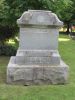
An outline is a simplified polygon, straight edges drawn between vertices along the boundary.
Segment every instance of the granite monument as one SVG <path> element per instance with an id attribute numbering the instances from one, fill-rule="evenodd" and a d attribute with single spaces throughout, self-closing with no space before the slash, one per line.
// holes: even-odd
<path id="1" fill-rule="evenodd" d="M 58 51 L 58 42 L 59 32 L 59 28 L 63 26 L 63 22 L 61 22 L 57 16 L 57 15 L 50 11 L 38 10 L 27 10 L 29 11 L 25 11 L 20 18 L 20 19 L 17 20 L 17 22 L 20 28 L 20 34 L 19 38 L 20 38 L 19 44 L 19 48 L 18 48 L 16 56 L 12 56 L 10 59 L 7 69 L 7 83 L 11 84 L 15 84 L 32 85 L 49 84 L 63 84 L 67 83 L 68 75 L 68 65 L 65 64 L 61 58 Z"/>

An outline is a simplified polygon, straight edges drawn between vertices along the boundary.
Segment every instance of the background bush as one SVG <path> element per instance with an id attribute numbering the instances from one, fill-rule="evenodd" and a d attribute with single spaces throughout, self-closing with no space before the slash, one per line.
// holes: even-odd
<path id="1" fill-rule="evenodd" d="M 16 28 L 15 27 L 3 26 L 0 25 L 0 41 L 3 42 L 4 42 L 8 39 L 12 37 L 13 39 L 15 37 L 16 33 Z"/>
<path id="2" fill-rule="evenodd" d="M 16 54 L 17 48 L 17 47 L 10 45 L 0 45 L 0 56 L 4 55 L 5 56 L 14 56 Z"/>

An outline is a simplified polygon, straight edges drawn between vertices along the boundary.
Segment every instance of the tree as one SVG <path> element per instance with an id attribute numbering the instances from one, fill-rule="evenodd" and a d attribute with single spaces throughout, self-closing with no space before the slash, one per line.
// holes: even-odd
<path id="1" fill-rule="evenodd" d="M 73 14 L 74 13 L 70 13 L 73 2 L 70 0 L 46 0 L 46 4 L 48 9 L 56 13 L 58 16 L 64 23 L 65 24 L 67 25 L 67 33 L 69 33 L 69 29 L 71 21 Z"/>
<path id="2" fill-rule="evenodd" d="M 0 6 L 1 7 L 0 14 L 0 19 L 1 23 L 0 25 L 6 26 L 10 27 L 7 29 L 11 29 L 9 28 L 14 27 L 13 31 L 14 30 L 15 30 L 19 29 L 17 27 L 16 20 L 20 17 L 23 12 L 29 9 L 42 10 L 47 9 L 45 10 L 50 10 L 57 14 L 60 19 L 64 21 L 67 25 L 68 29 L 67 27 L 67 32 L 69 31 L 69 27 L 70 21 L 73 16 L 73 13 L 69 13 L 70 10 L 73 4 L 74 0 L 1 0 L 0 2 L 2 2 Z"/>
<path id="3" fill-rule="evenodd" d="M 66 3 L 66 5 L 62 11 L 60 13 L 62 21 L 63 20 L 67 27 L 67 32 L 66 30 L 67 34 L 71 33 L 69 31 L 69 29 L 71 26 L 71 22 L 73 13 L 70 13 L 72 5 L 73 2 L 70 0 L 68 0 Z"/>
<path id="4" fill-rule="evenodd" d="M 14 37 L 16 32 L 17 32 L 16 24 L 15 20 L 16 22 L 16 16 L 15 18 L 14 13 L 12 13 L 14 14 L 10 13 L 10 7 L 6 4 L 5 0 L 1 0 L 0 3 L 0 41 L 3 45 L 4 44 L 6 40 L 12 37 Z M 11 10 L 11 12 L 12 12 L 12 11 Z"/>

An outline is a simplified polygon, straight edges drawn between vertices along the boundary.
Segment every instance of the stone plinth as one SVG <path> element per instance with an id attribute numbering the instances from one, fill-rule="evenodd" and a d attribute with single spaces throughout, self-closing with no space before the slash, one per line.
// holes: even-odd
<path id="1" fill-rule="evenodd" d="M 50 11 L 34 10 L 29 10 L 26 12 L 24 12 L 20 18 L 20 19 L 17 20 L 17 22 L 20 28 L 20 39 L 19 48 L 17 51 L 17 52 L 16 56 L 12 57 L 11 58 L 7 68 L 7 83 L 14 84 L 32 85 L 37 84 L 35 85 L 44 84 L 63 84 L 67 83 L 68 75 L 68 66 L 62 61 L 58 51 L 58 44 L 59 28 L 63 25 L 63 21 L 62 23 L 55 14 Z"/>
<path id="2" fill-rule="evenodd" d="M 60 59 L 60 64 L 58 65 L 44 64 L 46 65 L 41 64 L 43 65 L 33 64 L 35 65 L 31 64 L 26 64 L 28 65 L 21 64 L 23 65 L 19 64 L 16 64 L 15 61 L 15 57 L 11 57 L 10 62 L 8 66 L 7 75 L 7 79 L 8 83 L 13 84 L 20 84 L 27 85 L 31 85 L 36 84 L 34 85 L 38 84 L 36 85 L 47 84 L 63 84 L 67 83 L 68 73 L 67 75 L 68 71 L 68 66 L 61 60 Z"/>

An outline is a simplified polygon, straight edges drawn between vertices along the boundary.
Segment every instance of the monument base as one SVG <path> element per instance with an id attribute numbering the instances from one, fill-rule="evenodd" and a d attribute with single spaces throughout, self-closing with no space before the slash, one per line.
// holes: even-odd
<path id="1" fill-rule="evenodd" d="M 17 57 L 11 57 L 10 61 L 8 65 L 7 72 L 7 83 L 11 84 L 15 84 L 28 85 L 39 85 L 46 84 L 44 85 L 49 84 L 63 84 L 67 83 L 68 71 L 68 67 L 60 58 L 60 64 L 58 65 L 41 65 L 43 64 L 39 65 L 40 64 L 36 65 L 20 65 L 19 63 L 19 65 L 15 63 L 15 58 Z"/>

